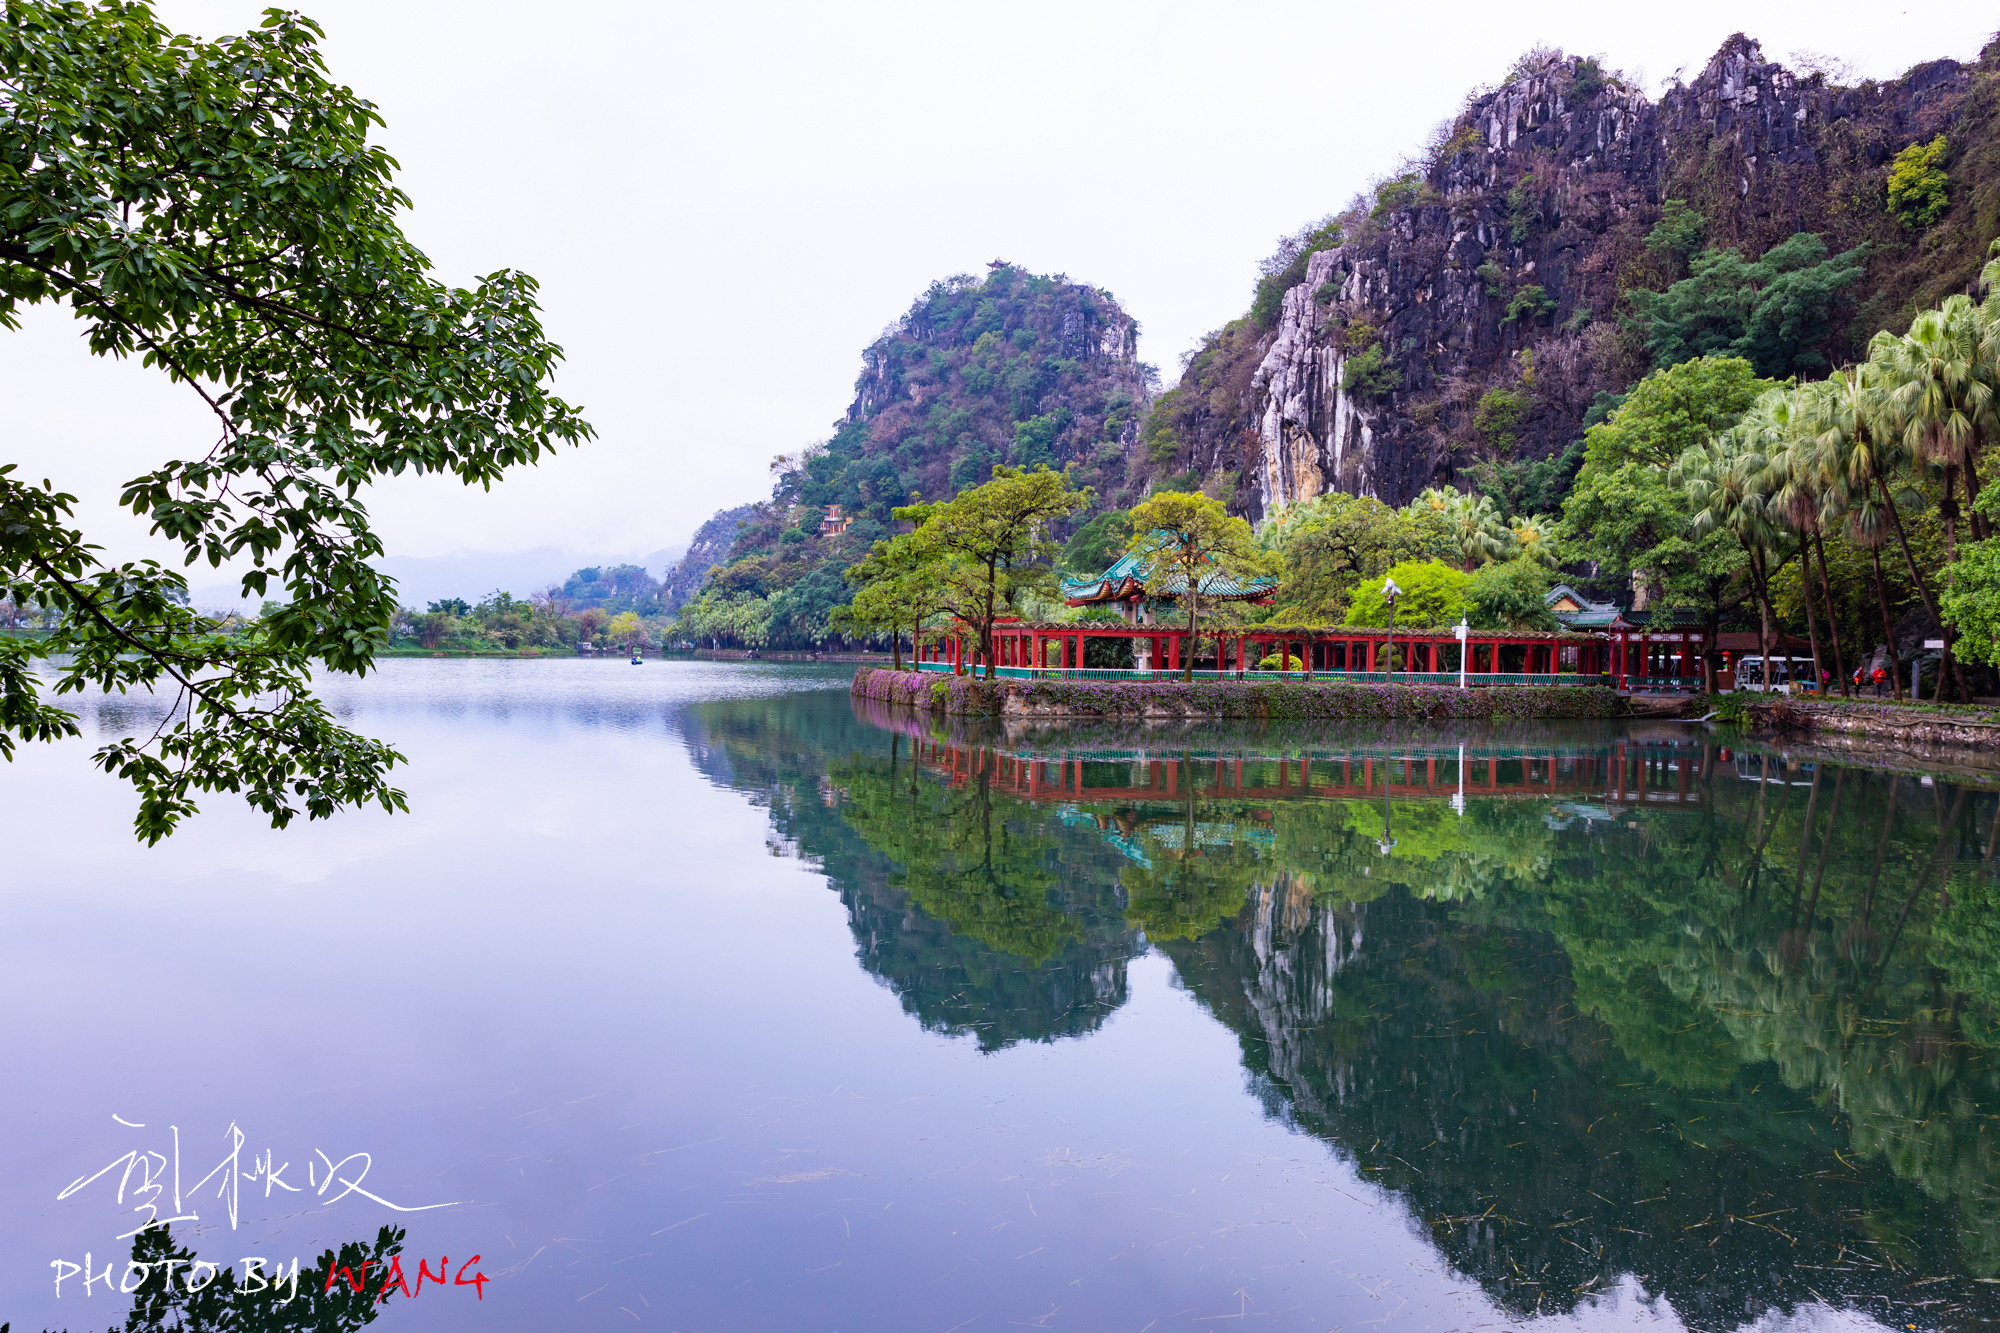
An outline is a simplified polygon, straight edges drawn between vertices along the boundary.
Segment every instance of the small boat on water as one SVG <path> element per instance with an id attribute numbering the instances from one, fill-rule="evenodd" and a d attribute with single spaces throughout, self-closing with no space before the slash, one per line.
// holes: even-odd
<path id="1" fill-rule="evenodd" d="M 641 653 L 635 650 L 632 655 L 630 660 L 630 664 L 635 665 L 639 665 L 643 664 L 643 657 Z"/>

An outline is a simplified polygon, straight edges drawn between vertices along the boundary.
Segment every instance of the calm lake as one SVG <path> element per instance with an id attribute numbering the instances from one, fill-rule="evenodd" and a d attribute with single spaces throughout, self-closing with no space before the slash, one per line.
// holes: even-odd
<path id="1" fill-rule="evenodd" d="M 89 750 L 150 717 L 145 700 L 85 701 L 88 743 L 26 748 L 0 772 L 9 836 L 1 900 L 0 1317 L 16 1329 L 100 1330 L 127 1312 L 116 1285 L 149 1206 L 210 1263 L 312 1269 L 323 1249 L 403 1225 L 407 1264 L 447 1261 L 455 1280 L 389 1303 L 375 1327 L 416 1329 L 911 1330 L 1277 1328 L 1967 1328 L 2000 1319 L 2000 808 L 1993 787 L 1818 761 L 1683 724 L 1469 727 L 962 728 L 855 704 L 842 669 L 663 662 L 400 661 L 328 692 L 351 723 L 404 749 L 411 814 L 354 813 L 279 834 L 227 796 L 150 852 L 131 838 L 132 796 L 88 765 Z"/>

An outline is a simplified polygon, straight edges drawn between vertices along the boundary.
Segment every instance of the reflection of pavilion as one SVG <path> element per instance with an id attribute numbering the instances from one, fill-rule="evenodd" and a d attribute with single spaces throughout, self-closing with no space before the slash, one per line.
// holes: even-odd
<path id="1" fill-rule="evenodd" d="M 1637 805 L 1700 805 L 1705 762 L 1702 748 L 1620 741 L 1602 750 L 1482 750 L 1475 747 L 1410 748 L 1396 754 L 1305 752 L 1279 756 L 1192 751 L 1158 755 L 1138 750 L 1079 752 L 1058 756 L 1015 753 L 924 738 L 914 741 L 917 761 L 958 785 L 977 780 L 1028 801 L 1121 803 L 1178 802 L 1192 798 L 1262 801 L 1399 797 L 1442 800 L 1463 797 L 1556 799 L 1603 808 L 1611 817 Z"/>

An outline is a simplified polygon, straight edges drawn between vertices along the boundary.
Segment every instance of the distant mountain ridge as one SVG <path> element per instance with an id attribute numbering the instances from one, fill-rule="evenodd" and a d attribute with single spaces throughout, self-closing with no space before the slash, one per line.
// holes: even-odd
<path id="1" fill-rule="evenodd" d="M 635 564 L 663 574 L 685 552 L 685 546 L 666 546 L 635 556 L 604 557 L 569 547 L 546 545 L 518 551 L 504 552 L 462 551 L 440 556 L 388 555 L 375 565 L 396 580 L 399 604 L 421 610 L 431 602 L 457 597 L 472 603 L 497 590 L 508 592 L 521 600 L 563 582 L 579 569 L 595 565 Z M 239 583 L 231 581 L 198 585 L 190 590 L 194 605 L 233 608 L 240 605 Z"/>

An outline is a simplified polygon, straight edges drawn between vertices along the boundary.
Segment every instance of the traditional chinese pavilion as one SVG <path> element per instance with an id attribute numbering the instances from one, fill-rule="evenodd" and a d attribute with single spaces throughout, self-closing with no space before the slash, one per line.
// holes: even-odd
<path id="1" fill-rule="evenodd" d="M 1155 532 L 1150 548 L 1127 553 L 1099 576 L 1080 580 L 1062 580 L 1062 591 L 1068 607 L 1105 606 L 1117 608 L 1129 623 L 1150 622 L 1149 601 L 1176 603 L 1187 592 L 1188 578 L 1180 571 L 1157 583 L 1155 592 L 1148 593 L 1143 582 L 1148 559 L 1166 545 L 1178 546 L 1178 540 L 1166 532 Z M 1270 577 L 1245 581 L 1220 573 L 1202 580 L 1199 595 L 1202 602 L 1246 602 L 1269 605 L 1279 586 Z"/>

